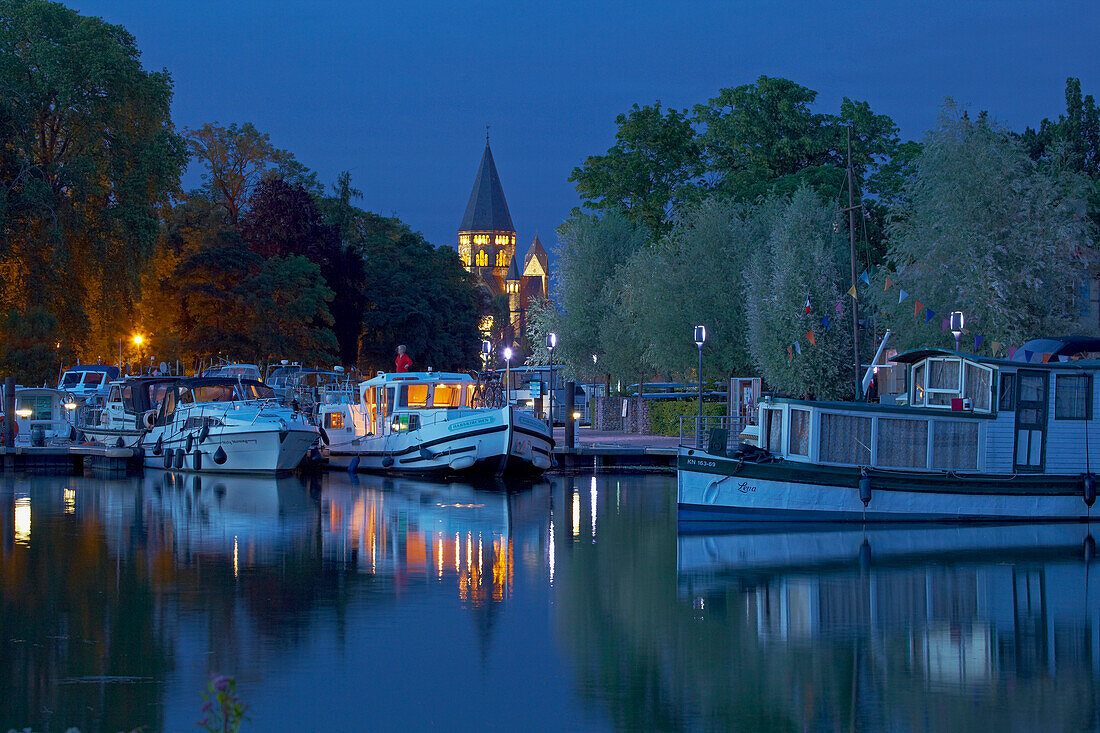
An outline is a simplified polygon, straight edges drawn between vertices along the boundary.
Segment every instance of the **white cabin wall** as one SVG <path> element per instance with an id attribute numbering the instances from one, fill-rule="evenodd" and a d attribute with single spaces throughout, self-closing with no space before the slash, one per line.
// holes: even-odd
<path id="1" fill-rule="evenodd" d="M 996 418 L 986 423 L 986 436 L 985 471 L 992 473 L 998 473 L 1011 474 L 1013 470 L 1013 461 L 1015 418 L 1015 412 L 1001 411 Z"/>

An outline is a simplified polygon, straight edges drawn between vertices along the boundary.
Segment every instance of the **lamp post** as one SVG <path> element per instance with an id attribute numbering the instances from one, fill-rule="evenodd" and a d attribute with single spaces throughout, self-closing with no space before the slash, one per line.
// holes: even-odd
<path id="1" fill-rule="evenodd" d="M 488 366 L 490 355 L 492 351 L 492 346 L 491 342 L 487 340 L 482 340 L 482 349 L 483 371 L 488 371 Z"/>
<path id="2" fill-rule="evenodd" d="M 503 356 L 506 362 L 506 369 L 505 390 L 506 404 L 510 404 L 510 360 L 513 355 L 513 351 L 511 347 L 505 347 L 503 351 Z"/>
<path id="3" fill-rule="evenodd" d="M 950 314 L 950 329 L 954 336 L 956 345 L 956 351 L 959 351 L 959 344 L 960 336 L 964 328 L 964 314 L 960 311 L 955 311 Z"/>
<path id="4" fill-rule="evenodd" d="M 591 400 L 592 404 L 592 412 L 590 422 L 590 429 L 595 430 L 596 424 L 596 406 L 595 397 L 596 387 L 598 355 L 595 353 L 591 354 L 594 367 L 593 376 Z"/>
<path id="5" fill-rule="evenodd" d="M 546 346 L 549 351 L 549 369 L 550 371 L 548 389 L 549 397 L 548 418 L 551 435 L 553 434 L 553 403 L 554 383 L 553 352 L 557 342 L 557 335 L 552 332 L 547 334 L 546 339 Z"/>
<path id="6" fill-rule="evenodd" d="M 702 354 L 702 349 L 706 339 L 706 331 L 704 325 L 699 325 L 694 327 L 694 341 L 698 348 L 698 415 L 696 435 L 697 444 L 701 444 L 702 421 L 703 411 Z"/>

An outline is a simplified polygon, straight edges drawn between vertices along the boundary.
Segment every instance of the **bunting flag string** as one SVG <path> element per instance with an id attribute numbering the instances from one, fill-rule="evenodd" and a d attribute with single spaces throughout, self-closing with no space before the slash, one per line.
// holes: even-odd
<path id="1" fill-rule="evenodd" d="M 860 279 L 868 286 L 870 286 L 870 279 L 868 271 L 867 272 L 866 268 L 860 276 Z"/>
<path id="2" fill-rule="evenodd" d="M 893 285 L 893 281 L 888 277 L 886 277 L 885 280 L 884 292 L 888 291 L 891 286 Z"/>
<path id="3" fill-rule="evenodd" d="M 856 287 L 853 285 L 847 292 L 854 300 L 858 300 L 857 291 L 856 292 Z"/>
<path id="4" fill-rule="evenodd" d="M 899 304 L 905 300 L 908 296 L 908 292 L 903 289 L 900 289 L 899 298 L 898 304 Z"/>
<path id="5" fill-rule="evenodd" d="M 991 350 L 993 355 L 996 356 L 1000 350 L 1002 343 L 997 341 L 991 341 Z"/>
<path id="6" fill-rule="evenodd" d="M 976 353 L 978 349 L 979 345 L 983 339 L 983 335 L 977 335 L 977 333 L 974 337 L 974 352 Z"/>
<path id="7" fill-rule="evenodd" d="M 1029 350 L 1024 350 L 1025 360 L 1027 363 L 1031 363 L 1033 352 Z"/>
<path id="8" fill-rule="evenodd" d="M 813 329 L 803 335 L 812 345 L 816 346 L 815 335 Z"/>
<path id="9" fill-rule="evenodd" d="M 927 324 L 932 321 L 935 315 L 935 311 L 930 308 L 925 308 L 925 323 Z"/>
<path id="10" fill-rule="evenodd" d="M 800 342 L 795 342 L 794 347 L 797 354 L 800 355 L 802 354 L 802 350 L 801 347 Z"/>
<path id="11" fill-rule="evenodd" d="M 914 309 L 914 316 L 919 315 L 920 311 L 922 310 L 924 306 L 919 300 L 915 300 Z"/>
<path id="12" fill-rule="evenodd" d="M 1052 354 L 1048 353 L 1043 353 L 1042 358 L 1042 363 L 1046 364 L 1046 362 L 1047 364 L 1052 356 Z"/>

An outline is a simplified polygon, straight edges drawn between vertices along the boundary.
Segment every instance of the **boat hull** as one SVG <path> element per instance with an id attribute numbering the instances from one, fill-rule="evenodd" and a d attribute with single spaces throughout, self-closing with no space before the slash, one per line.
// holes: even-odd
<path id="1" fill-rule="evenodd" d="M 186 451 L 187 440 L 185 435 L 162 441 L 159 454 L 155 453 L 157 434 L 151 433 L 141 442 L 145 452 L 144 461 L 145 467 L 207 473 L 231 473 L 270 474 L 294 471 L 318 438 L 317 430 L 291 429 L 282 434 L 277 430 L 265 430 L 213 432 L 201 443 L 192 436 L 191 452 Z M 225 451 L 225 461 L 220 465 L 215 460 L 215 455 L 220 447 Z"/>
<path id="2" fill-rule="evenodd" d="M 832 521 L 865 522 L 1057 520 L 1088 520 L 1091 509 L 1083 499 L 1083 476 L 946 474 L 869 470 L 866 475 L 870 480 L 869 501 L 861 501 L 859 483 L 863 474 L 858 467 L 825 466 L 792 462 L 750 463 L 712 455 L 699 450 L 681 449 L 678 461 L 678 521 L 683 522 L 724 522 L 728 521 L 775 522 Z"/>
<path id="3" fill-rule="evenodd" d="M 404 434 L 361 437 L 357 446 L 350 446 L 346 443 L 330 448 L 328 455 L 330 466 L 343 469 L 414 475 L 457 475 L 470 474 L 493 475 L 538 475 L 551 466 L 552 441 L 545 423 L 511 408 L 504 408 L 486 414 L 467 417 Z"/>

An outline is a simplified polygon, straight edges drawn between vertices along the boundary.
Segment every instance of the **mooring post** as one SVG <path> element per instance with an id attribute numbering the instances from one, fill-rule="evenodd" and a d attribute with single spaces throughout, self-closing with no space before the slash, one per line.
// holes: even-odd
<path id="1" fill-rule="evenodd" d="M 5 418 L 3 424 L 3 445 L 9 448 L 14 447 L 15 411 L 15 381 L 13 376 L 4 378 L 3 399 L 3 410 Z M 4 460 L 4 470 L 14 470 L 14 453 L 7 453 Z"/>
<path id="2" fill-rule="evenodd" d="M 565 384 L 565 412 L 564 416 L 565 424 L 565 446 L 564 451 L 568 453 L 574 452 L 575 444 L 575 422 L 574 418 L 575 402 L 575 382 L 568 380 Z"/>

